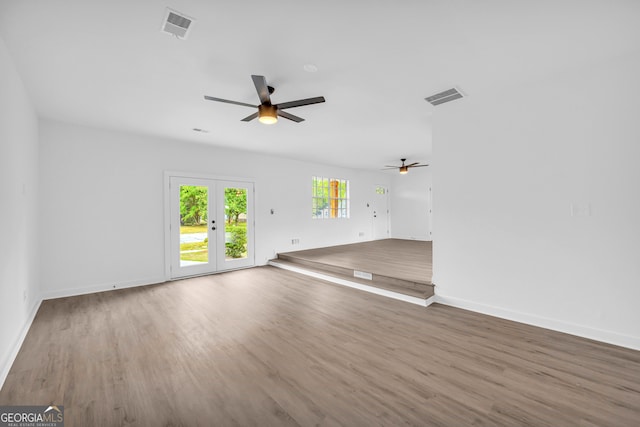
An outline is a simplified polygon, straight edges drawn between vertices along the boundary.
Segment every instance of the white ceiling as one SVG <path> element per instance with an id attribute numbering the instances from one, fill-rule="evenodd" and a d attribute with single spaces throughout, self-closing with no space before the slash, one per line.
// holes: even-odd
<path id="1" fill-rule="evenodd" d="M 6 43 L 40 115 L 45 118 L 261 152 L 329 164 L 375 170 L 403 156 L 412 161 L 431 161 L 431 121 L 434 110 L 423 98 L 456 85 L 473 97 L 490 97 L 492 93 L 563 70 L 575 69 L 638 49 L 640 38 L 640 1 L 588 1 L 366 0 L 274 0 L 270 1 L 154 0 L 103 1 L 83 0 L 0 0 L 0 34 Z M 245 107 L 204 101 L 203 94 L 254 104 L 258 102 L 250 74 L 263 74 L 276 91 L 272 97 L 274 103 L 322 95 L 328 102 L 287 110 L 306 119 L 300 125 L 283 119 L 273 126 L 239 121 L 254 111 Z M 161 22 L 167 6 L 197 19 L 187 41 L 160 33 Z M 317 65 L 317 73 L 305 72 L 304 64 Z M 193 128 L 208 129 L 207 134 L 193 132 Z"/>

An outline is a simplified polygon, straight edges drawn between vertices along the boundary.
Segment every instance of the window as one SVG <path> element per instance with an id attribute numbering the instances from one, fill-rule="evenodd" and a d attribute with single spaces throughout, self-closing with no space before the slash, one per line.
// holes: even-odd
<path id="1" fill-rule="evenodd" d="M 320 177 L 313 176 L 312 179 L 312 219 L 342 218 L 349 218 L 349 180 Z"/>

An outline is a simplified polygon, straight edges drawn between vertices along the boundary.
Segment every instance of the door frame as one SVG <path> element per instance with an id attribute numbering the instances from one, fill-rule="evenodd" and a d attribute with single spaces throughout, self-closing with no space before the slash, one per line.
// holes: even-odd
<path id="1" fill-rule="evenodd" d="M 172 279 L 171 274 L 171 200 L 170 181 L 172 177 L 182 178 L 212 180 L 217 181 L 227 181 L 244 182 L 253 186 L 253 211 L 252 213 L 253 227 L 251 227 L 251 240 L 253 244 L 254 260 L 252 266 L 255 266 L 255 186 L 256 186 L 254 178 L 218 175 L 170 170 L 164 171 L 163 187 L 164 201 L 164 222 L 163 226 L 164 231 L 163 235 L 164 241 L 164 271 L 165 281 L 180 280 L 186 277 Z M 213 274 L 211 273 L 206 273 L 201 275 Z"/>

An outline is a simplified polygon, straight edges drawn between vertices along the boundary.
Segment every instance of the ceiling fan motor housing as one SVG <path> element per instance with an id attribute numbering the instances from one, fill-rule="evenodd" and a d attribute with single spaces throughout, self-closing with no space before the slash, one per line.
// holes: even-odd
<path id="1" fill-rule="evenodd" d="M 277 122 L 277 107 L 272 105 L 263 105 L 258 105 L 258 115 L 260 123 L 271 124 Z"/>

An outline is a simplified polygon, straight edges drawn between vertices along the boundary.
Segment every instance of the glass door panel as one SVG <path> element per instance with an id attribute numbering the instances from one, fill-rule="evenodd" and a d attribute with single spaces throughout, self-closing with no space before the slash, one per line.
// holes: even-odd
<path id="1" fill-rule="evenodd" d="M 225 222 L 224 228 L 225 232 L 225 260 L 242 259 L 247 257 L 247 188 L 224 188 Z"/>
<path id="2" fill-rule="evenodd" d="M 253 184 L 244 182 L 220 181 L 218 190 L 220 207 L 219 217 L 225 220 L 219 226 L 225 231 L 217 237 L 224 240 L 219 247 L 218 257 L 219 269 L 229 269 L 254 265 L 253 242 Z"/>
<path id="3" fill-rule="evenodd" d="M 209 262 L 209 252 L 208 248 L 209 244 L 207 225 L 208 213 L 208 186 L 180 185 L 180 234 L 179 238 L 180 246 L 180 267 L 199 265 Z"/>

